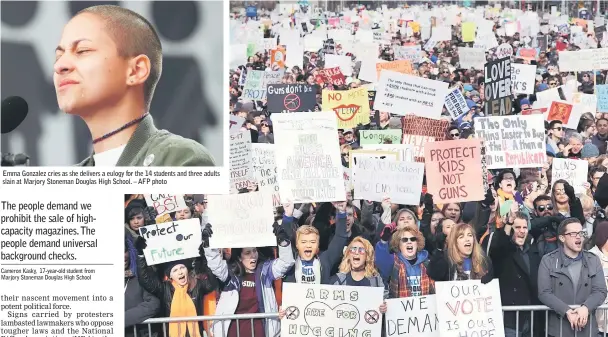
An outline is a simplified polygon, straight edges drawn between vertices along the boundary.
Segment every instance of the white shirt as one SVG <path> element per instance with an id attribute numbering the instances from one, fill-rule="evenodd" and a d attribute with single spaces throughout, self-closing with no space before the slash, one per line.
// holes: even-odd
<path id="1" fill-rule="evenodd" d="M 97 167 L 115 167 L 126 146 L 126 144 L 119 147 L 99 153 L 93 155 L 96 168 Z"/>

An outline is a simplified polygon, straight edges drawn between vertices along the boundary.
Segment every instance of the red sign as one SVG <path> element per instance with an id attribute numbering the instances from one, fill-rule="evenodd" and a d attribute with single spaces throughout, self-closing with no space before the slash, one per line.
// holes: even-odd
<path id="1" fill-rule="evenodd" d="M 532 109 L 522 110 L 521 114 L 524 115 L 542 114 L 544 114 L 547 110 L 547 108 L 541 108 L 539 109 Z"/>
<path id="2" fill-rule="evenodd" d="M 331 84 L 335 86 L 340 86 L 345 84 L 345 77 L 342 73 L 339 67 L 336 67 L 332 68 L 321 69 L 318 74 L 323 78 L 323 82 Z"/>
<path id="3" fill-rule="evenodd" d="M 555 101 L 551 104 L 547 118 L 547 122 L 548 121 L 560 120 L 563 124 L 567 124 L 571 114 L 573 107 L 573 105 L 567 103 L 555 102 Z"/>

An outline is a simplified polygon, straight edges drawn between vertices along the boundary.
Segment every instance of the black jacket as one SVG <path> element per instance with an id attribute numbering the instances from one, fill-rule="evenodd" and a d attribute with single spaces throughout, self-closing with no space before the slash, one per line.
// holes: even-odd
<path id="1" fill-rule="evenodd" d="M 160 300 L 143 289 L 142 288 L 135 277 L 125 277 L 125 337 L 134 336 L 134 325 L 140 324 L 147 319 L 153 317 L 160 312 Z M 146 325 L 137 326 L 137 336 L 148 336 L 148 329 Z"/>
<path id="2" fill-rule="evenodd" d="M 445 252 L 437 251 L 436 254 L 431 256 L 429 266 L 427 270 L 428 276 L 435 281 L 449 281 L 456 280 L 455 276 L 457 272 L 457 266 L 449 262 L 447 255 L 447 249 Z M 491 282 L 494 274 L 492 264 L 490 259 L 486 257 L 488 266 L 488 270 L 485 275 L 481 278 L 481 282 L 485 284 Z"/>
<path id="3" fill-rule="evenodd" d="M 538 299 L 537 274 L 542 256 L 539 252 L 536 245 L 531 245 L 527 242 L 527 255 L 529 258 L 529 268 L 527 267 L 523 257 L 518 248 L 509 236 L 505 233 L 504 227 L 495 231 L 490 248 L 490 256 L 494 270 L 494 276 L 499 279 L 501 297 L 503 306 L 522 305 L 541 305 Z M 516 312 L 504 312 L 504 322 L 505 326 L 514 329 L 516 325 Z M 530 322 L 531 318 L 529 312 L 520 312 L 519 317 L 519 326 L 523 327 L 524 322 Z M 540 326 L 539 321 L 544 314 L 537 313 L 534 318 L 535 327 Z"/>
<path id="4" fill-rule="evenodd" d="M 138 267 L 137 271 L 138 275 L 138 280 L 141 286 L 147 291 L 161 300 L 162 315 L 165 317 L 170 317 L 170 312 L 173 296 L 175 289 L 170 281 L 161 281 L 156 275 L 152 268 L 147 265 L 144 257 L 140 256 L 137 259 Z M 204 315 L 203 308 L 203 297 L 208 294 L 218 289 L 218 282 L 214 275 L 207 269 L 205 273 L 196 275 L 197 283 L 193 290 L 187 290 L 196 308 L 197 315 L 201 316 Z M 199 322 L 200 331 L 203 331 L 202 322 Z"/>

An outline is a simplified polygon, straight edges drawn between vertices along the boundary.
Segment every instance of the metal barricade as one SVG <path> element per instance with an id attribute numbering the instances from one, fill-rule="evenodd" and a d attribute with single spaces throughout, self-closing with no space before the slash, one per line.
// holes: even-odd
<path id="1" fill-rule="evenodd" d="M 251 314 L 212 316 L 180 317 L 164 318 L 155 318 L 149 319 L 138 325 L 133 327 L 131 336 L 136 337 L 169 337 L 167 324 L 179 322 L 208 322 L 208 330 L 211 331 L 213 322 L 229 320 L 239 322 L 243 320 L 250 320 L 251 331 L 243 332 L 240 331 L 240 324 L 236 324 L 236 329 L 237 337 L 266 337 L 254 335 L 254 320 L 259 319 L 278 319 L 278 313 L 258 313 L 256 314 Z M 549 314 L 551 310 L 547 306 L 539 305 L 534 305 L 530 306 L 502 306 L 503 314 L 508 313 L 515 312 L 515 328 L 514 335 L 510 335 L 506 334 L 506 337 L 529 337 L 533 336 L 540 337 L 549 337 Z M 599 334 L 595 334 L 590 330 L 588 336 L 575 332 L 574 336 L 579 337 L 608 337 L 608 305 L 602 305 L 595 312 L 591 313 L 587 325 L 590 325 L 596 319 L 595 314 L 601 311 L 605 312 L 603 326 L 599 326 Z M 520 313 L 525 313 L 531 315 L 529 330 L 525 327 L 520 328 Z M 534 334 L 536 316 L 541 322 L 544 315 L 544 330 L 544 334 Z M 559 336 L 551 336 L 554 337 L 562 337 L 563 332 L 561 326 L 564 317 L 560 317 L 560 332 Z M 222 325 L 222 336 L 212 336 L 215 337 L 226 337 L 228 333 Z M 201 331 L 204 337 L 212 337 L 205 332 Z M 265 324 L 265 328 L 268 329 L 268 324 Z M 126 331 L 127 337 L 131 334 Z M 571 306 L 573 309 L 579 306 Z M 142 335 L 142 331 L 147 332 Z"/>

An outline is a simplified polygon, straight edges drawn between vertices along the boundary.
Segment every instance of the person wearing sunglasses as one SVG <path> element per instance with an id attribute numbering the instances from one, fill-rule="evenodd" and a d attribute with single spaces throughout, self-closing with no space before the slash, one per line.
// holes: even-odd
<path id="1" fill-rule="evenodd" d="M 449 137 L 453 140 L 455 140 L 459 139 L 460 136 L 460 132 L 457 126 L 451 126 L 448 131 L 448 133 Z"/>
<path id="2" fill-rule="evenodd" d="M 583 244 L 586 234 L 580 221 L 575 218 L 568 218 L 561 222 L 558 228 L 559 249 L 543 256 L 538 271 L 538 284 L 539 300 L 551 309 L 549 313 L 548 334 L 552 336 L 593 336 L 598 334 L 597 320 L 588 317 L 606 300 L 607 289 L 601 261 L 596 255 L 583 249 Z M 570 305 L 578 306 L 574 310 Z"/>
<path id="3" fill-rule="evenodd" d="M 549 123 L 547 138 L 546 145 L 547 143 L 547 151 L 552 152 L 550 153 L 556 154 L 560 152 L 558 146 L 561 142 L 564 135 L 563 125 L 561 121 L 555 120 Z"/>

